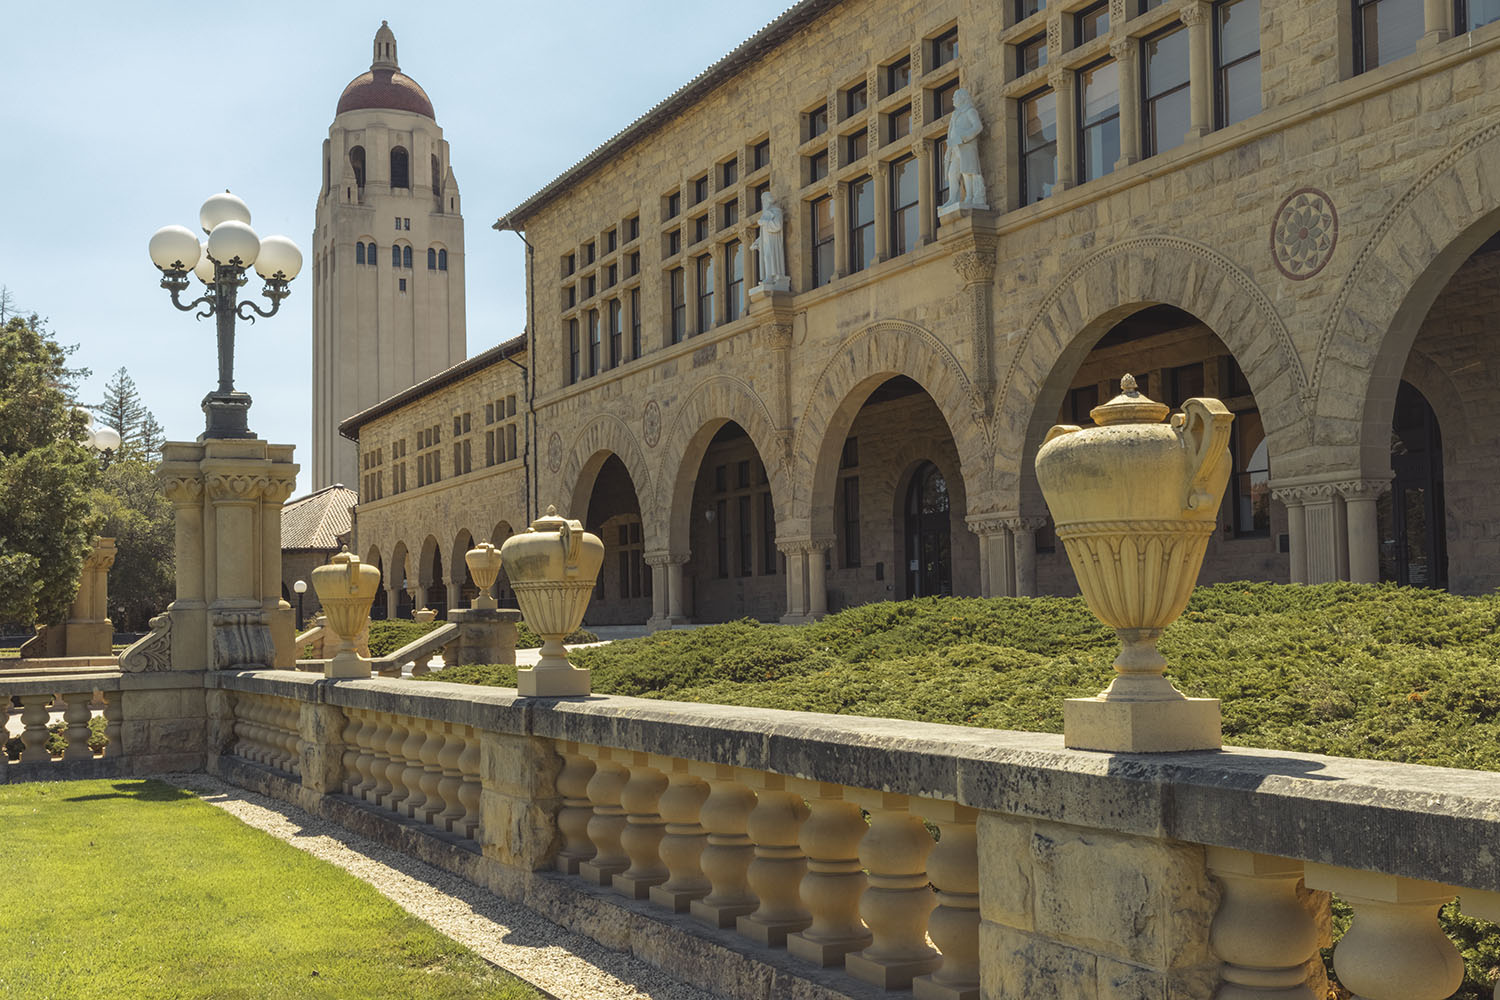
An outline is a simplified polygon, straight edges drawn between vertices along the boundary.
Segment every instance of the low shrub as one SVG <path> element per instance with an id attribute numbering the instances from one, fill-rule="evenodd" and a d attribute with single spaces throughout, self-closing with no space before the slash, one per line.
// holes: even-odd
<path id="1" fill-rule="evenodd" d="M 65 738 L 66 724 L 60 721 L 48 726 L 48 738 L 44 746 L 50 756 L 59 757 L 69 744 Z M 102 716 L 93 716 L 89 722 L 90 734 L 88 744 L 91 752 L 95 754 L 103 753 L 108 741 L 105 735 L 106 721 Z M 24 745 L 19 735 L 4 741 L 3 750 L 7 760 L 13 762 L 18 761 L 24 749 Z"/>

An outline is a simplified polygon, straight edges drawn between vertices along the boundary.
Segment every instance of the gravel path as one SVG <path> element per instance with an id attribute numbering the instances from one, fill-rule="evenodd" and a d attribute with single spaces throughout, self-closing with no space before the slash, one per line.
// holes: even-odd
<path id="1" fill-rule="evenodd" d="M 672 979 L 656 967 L 559 927 L 523 906 L 499 898 L 457 876 L 377 844 L 299 808 L 222 782 L 205 774 L 176 774 L 163 777 L 254 827 L 345 870 L 368 883 L 410 913 L 485 958 L 561 1000 L 716 1000 L 716 996 Z"/>

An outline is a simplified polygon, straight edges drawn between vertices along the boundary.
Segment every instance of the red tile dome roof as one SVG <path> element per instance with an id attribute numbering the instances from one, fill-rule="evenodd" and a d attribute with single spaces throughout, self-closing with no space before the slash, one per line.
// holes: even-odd
<path id="1" fill-rule="evenodd" d="M 416 113 L 435 120 L 435 114 L 429 98 L 415 81 L 398 70 L 383 68 L 372 68 L 354 79 L 347 85 L 338 101 L 336 113 L 368 109 L 388 109 Z"/>

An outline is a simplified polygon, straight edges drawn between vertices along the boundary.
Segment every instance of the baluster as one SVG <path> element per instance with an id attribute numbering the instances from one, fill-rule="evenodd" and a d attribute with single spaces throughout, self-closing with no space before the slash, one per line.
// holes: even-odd
<path id="1" fill-rule="evenodd" d="M 595 850 L 587 834 L 587 826 L 592 814 L 587 792 L 587 786 L 595 771 L 595 763 L 580 753 L 578 742 L 564 741 L 557 746 L 564 765 L 557 779 L 557 788 L 562 801 L 557 818 L 557 827 L 564 842 L 555 859 L 555 866 L 558 871 L 572 875 L 578 874 L 580 864 L 594 856 Z"/>
<path id="2" fill-rule="evenodd" d="M 123 712 L 122 707 L 122 694 L 118 692 L 106 692 L 103 714 L 106 722 L 105 729 L 106 744 L 103 756 L 111 758 L 123 756 L 122 735 Z M 3 720 L 0 720 L 0 730 L 3 730 Z M 2 743 L 4 737 L 0 737 Z"/>
<path id="3" fill-rule="evenodd" d="M 345 794 L 349 794 L 359 781 L 358 766 L 359 751 L 358 734 L 362 724 L 354 711 L 350 709 L 343 709 L 345 722 L 341 736 L 344 748 L 340 761 L 341 772 L 339 786 L 339 790 Z"/>
<path id="4" fill-rule="evenodd" d="M 92 759 L 92 752 L 88 745 L 90 734 L 89 724 L 93 695 L 91 691 L 85 691 L 62 695 L 66 705 L 64 713 L 66 747 L 62 756 L 62 760 Z"/>
<path id="5" fill-rule="evenodd" d="M 267 714 L 267 706 L 262 698 L 257 697 L 252 699 L 247 707 L 247 734 L 248 758 L 257 763 L 269 763 L 270 757 L 268 750 L 269 742 L 269 728 L 266 722 Z"/>
<path id="6" fill-rule="evenodd" d="M 403 778 L 406 767 L 403 751 L 407 733 L 405 719 L 399 716 L 390 715 L 390 731 L 386 745 L 387 759 L 386 774 L 390 789 L 380 804 L 386 809 L 399 814 L 402 804 L 409 794 Z"/>
<path id="7" fill-rule="evenodd" d="M 1308 981 L 1309 962 L 1318 952 L 1317 923 L 1297 895 L 1304 865 L 1298 861 L 1227 848 L 1207 847 L 1207 867 L 1224 889 L 1210 932 L 1210 945 L 1222 964 L 1220 972 L 1223 982 L 1215 1000 L 1324 1000 Z"/>
<path id="8" fill-rule="evenodd" d="M 442 777 L 438 787 L 444 808 L 433 820 L 435 826 L 442 830 L 462 833 L 461 829 L 454 828 L 462 820 L 465 808 L 458 794 L 462 783 L 462 773 L 458 766 L 464 747 L 459 727 L 446 722 L 442 726 L 443 744 L 438 758 L 442 771 Z"/>
<path id="9" fill-rule="evenodd" d="M 806 930 L 787 937 L 788 951 L 800 958 L 824 967 L 842 965 L 845 954 L 865 948 L 872 940 L 859 915 L 860 898 L 867 884 L 859 856 L 859 842 L 868 828 L 857 803 L 845 799 L 843 786 L 801 779 L 789 785 L 806 797 L 811 813 L 799 832 L 799 845 L 807 858 L 807 871 L 801 881 L 800 895 L 813 920 Z"/>
<path id="10" fill-rule="evenodd" d="M 941 954 L 941 964 L 934 973 L 916 978 L 912 983 L 915 1000 L 980 1000 L 979 928 L 980 924 L 976 810 L 949 802 L 926 801 L 919 804 L 924 817 L 939 827 L 940 837 L 927 859 L 927 874 L 936 890 L 937 906 L 928 919 L 929 935 Z"/>
<path id="11" fill-rule="evenodd" d="M 1355 1000 L 1445 1000 L 1463 984 L 1463 958 L 1436 921 L 1439 908 L 1457 895 L 1453 888 L 1431 882 L 1307 862 L 1305 866 L 1305 885 L 1337 893 L 1353 910 L 1353 922 L 1334 949 L 1333 967 L 1342 985 L 1354 993 Z"/>
<path id="12" fill-rule="evenodd" d="M 439 757 L 444 744 L 440 723 L 423 719 L 421 723 L 424 736 L 419 755 L 422 765 L 420 784 L 424 801 L 419 811 L 414 811 L 413 817 L 424 823 L 432 823 L 435 816 L 444 811 L 444 802 L 439 792 L 443 772 L 439 762 Z"/>
<path id="13" fill-rule="evenodd" d="M 862 791 L 854 793 L 870 814 L 870 827 L 860 844 L 860 858 L 868 872 L 869 885 L 862 898 L 860 911 L 874 938 L 866 949 L 846 956 L 845 967 L 849 974 L 888 990 L 910 988 L 913 978 L 934 971 L 941 962 L 935 950 L 926 944 L 928 917 L 936 902 L 929 888 L 925 862 L 934 844 L 920 818 L 909 811 L 906 795 Z"/>
<path id="14" fill-rule="evenodd" d="M 352 797 L 363 800 L 367 792 L 376 785 L 372 769 L 374 759 L 371 749 L 371 745 L 376 725 L 371 713 L 364 710 L 350 710 L 357 724 L 353 740 L 356 749 L 355 774 L 347 793 Z"/>
<path id="15" fill-rule="evenodd" d="M 405 764 L 402 774 L 402 781 L 408 793 L 401 805 L 401 813 L 408 817 L 420 819 L 422 810 L 426 801 L 426 795 L 420 783 L 424 773 L 421 761 L 421 750 L 426 741 L 425 722 L 419 719 L 407 719 L 406 724 L 408 734 L 401 751 Z"/>
<path id="16" fill-rule="evenodd" d="M 8 762 L 8 753 L 5 749 L 5 744 L 10 740 L 9 721 L 12 708 L 12 696 L 0 689 L 0 781 L 4 780 L 4 771 Z"/>
<path id="17" fill-rule="evenodd" d="M 388 748 L 391 735 L 390 717 L 387 713 L 375 712 L 374 716 L 376 724 L 375 730 L 371 738 L 371 771 L 375 784 L 365 792 L 364 800 L 379 807 L 392 789 L 388 774 L 390 759 Z"/>
<path id="18" fill-rule="evenodd" d="M 723 928 L 734 927 L 739 916 L 754 912 L 760 902 L 748 885 L 747 871 L 754 858 L 754 846 L 747 833 L 748 819 L 756 804 L 755 793 L 740 781 L 735 768 L 723 765 L 694 764 L 694 772 L 705 779 L 709 787 L 709 794 L 700 811 L 700 822 L 708 833 L 699 863 L 711 885 L 711 893 L 690 903 L 690 913 L 697 919 L 712 926 Z"/>
<path id="19" fill-rule="evenodd" d="M 23 725 L 21 736 L 23 747 L 19 763 L 48 762 L 50 758 L 45 746 L 48 738 L 47 725 L 49 718 L 48 706 L 52 703 L 52 696 L 45 694 L 20 695 L 22 709 L 20 717 Z"/>
<path id="20" fill-rule="evenodd" d="M 302 744 L 300 703 L 290 700 L 281 700 L 281 705 L 280 720 L 282 732 L 282 747 L 285 758 L 285 771 L 299 778 L 301 777 Z"/>
<path id="21" fill-rule="evenodd" d="M 455 822 L 454 833 L 460 832 L 464 838 L 477 841 L 481 821 L 480 808 L 482 787 L 480 774 L 481 752 L 478 732 L 466 725 L 463 729 L 464 748 L 458 759 L 458 766 L 461 773 L 461 782 L 458 789 L 458 796 L 464 810 L 462 819 Z"/>
<path id="22" fill-rule="evenodd" d="M 621 837 L 628 823 L 620 801 L 621 792 L 628 779 L 628 771 L 609 748 L 586 747 L 582 750 L 595 761 L 596 769 L 587 786 L 587 793 L 593 812 L 587 826 L 587 834 L 596 851 L 595 856 L 579 865 L 579 874 L 587 880 L 601 886 L 610 886 L 614 875 L 627 869 L 631 861 L 622 848 Z"/>
<path id="23" fill-rule="evenodd" d="M 649 895 L 652 902 L 677 912 L 687 912 L 692 901 L 706 896 L 712 887 L 699 865 L 707 834 L 700 822 L 700 811 L 709 793 L 708 784 L 691 772 L 689 762 L 679 758 L 654 758 L 667 773 L 668 787 L 661 797 L 658 808 L 665 825 L 659 848 L 660 856 L 668 871 L 668 879 L 660 885 L 651 886 Z"/>
<path id="24" fill-rule="evenodd" d="M 784 946 L 788 934 L 808 928 L 812 914 L 801 904 L 800 885 L 807 872 L 806 859 L 799 845 L 800 828 L 810 811 L 801 796 L 786 789 L 786 779 L 780 775 L 752 771 L 746 773 L 756 792 L 757 804 L 748 817 L 747 832 L 754 845 L 754 856 L 747 873 L 749 885 L 760 901 L 756 910 L 737 919 L 736 928 L 739 933 L 766 947 Z"/>
<path id="25" fill-rule="evenodd" d="M 614 875 L 611 884 L 617 892 L 634 899 L 648 899 L 650 888 L 666 881 L 669 873 L 660 856 L 660 845 L 664 835 L 665 821 L 658 812 L 658 804 L 668 785 L 666 774 L 652 766 L 649 754 L 637 752 L 626 755 L 628 778 L 620 792 L 620 804 L 627 817 L 626 824 L 621 834 L 621 846 L 630 860 L 629 868 Z"/>

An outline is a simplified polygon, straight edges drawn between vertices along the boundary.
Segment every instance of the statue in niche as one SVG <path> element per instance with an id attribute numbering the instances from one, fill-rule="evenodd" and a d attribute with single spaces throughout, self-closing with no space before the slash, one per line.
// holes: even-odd
<path id="1" fill-rule="evenodd" d="M 963 208 L 988 210 L 985 186 L 979 162 L 978 138 L 983 129 L 983 123 L 968 91 L 961 88 L 954 93 L 954 104 L 946 139 L 945 166 L 949 191 L 948 201 L 940 207 L 939 212 L 946 213 Z"/>
<path id="2" fill-rule="evenodd" d="M 783 237 L 785 221 L 781 209 L 767 192 L 761 195 L 761 214 L 759 222 L 759 233 L 751 248 L 758 251 L 760 264 L 760 283 L 765 288 L 784 291 L 789 289 L 790 281 L 787 272 Z"/>

